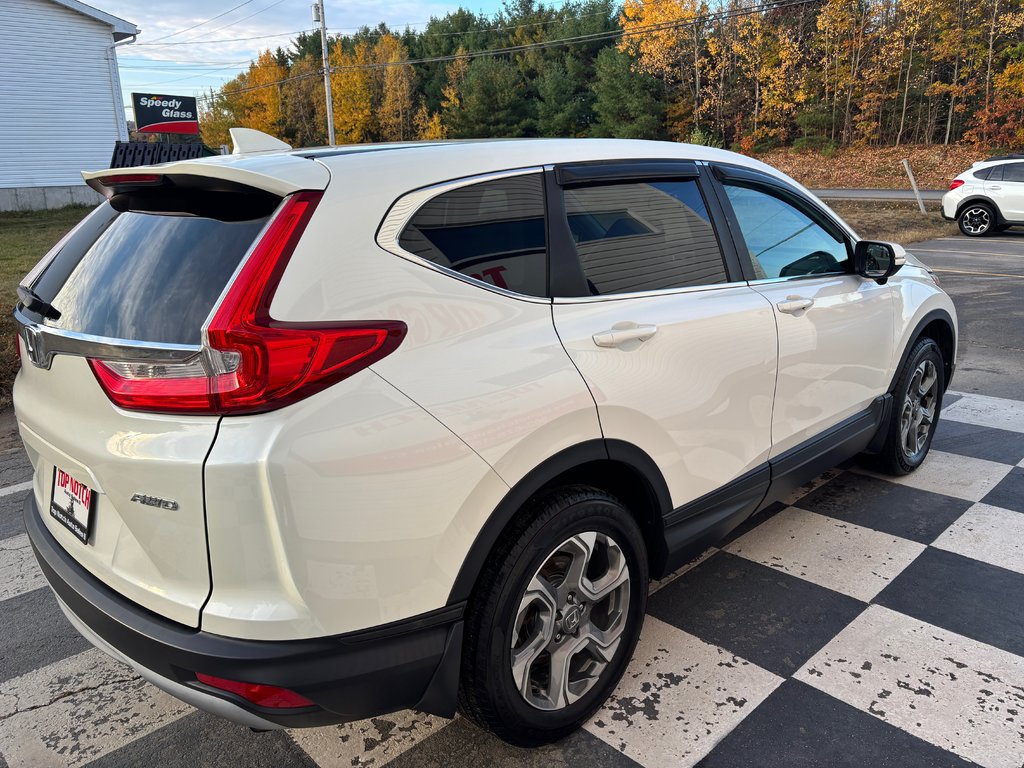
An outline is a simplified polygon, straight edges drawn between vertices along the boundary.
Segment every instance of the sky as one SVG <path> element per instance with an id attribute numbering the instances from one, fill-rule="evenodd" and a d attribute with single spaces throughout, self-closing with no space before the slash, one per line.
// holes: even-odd
<path id="1" fill-rule="evenodd" d="M 311 12 L 312 0 L 146 0 L 89 0 L 94 7 L 135 24 L 142 31 L 135 43 L 116 47 L 127 119 L 132 119 L 130 92 L 152 91 L 164 95 L 198 96 L 237 76 L 262 49 L 286 47 L 298 31 L 314 31 Z M 421 29 L 432 16 L 440 16 L 463 5 L 475 11 L 490 14 L 501 8 L 501 0 L 431 0 L 422 3 L 408 0 L 325 0 L 325 14 L 329 33 L 354 31 L 364 25 L 374 26 L 382 20 L 392 27 Z"/>

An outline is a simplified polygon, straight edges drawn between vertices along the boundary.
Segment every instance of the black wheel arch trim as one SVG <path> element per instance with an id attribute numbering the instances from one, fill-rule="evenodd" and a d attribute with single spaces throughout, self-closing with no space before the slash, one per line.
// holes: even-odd
<path id="1" fill-rule="evenodd" d="M 952 342 L 952 353 L 949 360 L 944 360 L 944 373 L 943 392 L 947 390 L 955 369 L 955 360 L 958 343 L 956 328 L 951 316 L 945 309 L 933 309 L 925 314 L 916 324 L 902 353 L 886 391 L 892 393 L 895 387 L 901 371 L 914 347 L 921 337 L 925 328 L 937 320 L 943 322 L 948 328 Z"/>
<path id="2" fill-rule="evenodd" d="M 958 221 L 964 209 L 970 205 L 977 203 L 983 203 L 992 210 L 995 216 L 997 226 L 1006 223 L 1006 219 L 1004 218 L 998 205 L 989 198 L 981 195 L 975 195 L 962 200 L 958 205 L 953 220 Z"/>
<path id="3" fill-rule="evenodd" d="M 464 603 L 471 595 L 484 564 L 503 532 L 526 502 L 557 478 L 587 463 L 599 461 L 612 461 L 624 465 L 646 481 L 651 501 L 655 507 L 654 522 L 661 525 L 665 515 L 672 509 L 670 495 L 666 481 L 653 459 L 641 449 L 625 441 L 598 438 L 582 442 L 560 451 L 542 462 L 523 477 L 509 490 L 481 528 L 462 563 L 448 598 L 448 604 Z M 648 553 L 656 559 L 664 553 Z"/>

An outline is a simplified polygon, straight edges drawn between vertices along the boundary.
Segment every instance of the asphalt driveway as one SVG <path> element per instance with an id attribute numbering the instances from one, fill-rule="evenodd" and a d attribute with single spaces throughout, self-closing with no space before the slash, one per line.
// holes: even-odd
<path id="1" fill-rule="evenodd" d="M 982 238 L 950 237 L 913 244 L 907 248 L 939 273 L 942 285 L 953 298 L 958 313 L 960 326 L 960 345 L 954 389 L 1016 399 L 1024 398 L 1024 264 L 1024 227 Z"/>

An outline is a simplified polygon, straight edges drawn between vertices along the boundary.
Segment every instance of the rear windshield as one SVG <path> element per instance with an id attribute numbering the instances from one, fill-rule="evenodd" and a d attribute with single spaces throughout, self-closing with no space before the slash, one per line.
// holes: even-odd
<path id="1" fill-rule="evenodd" d="M 200 344 L 201 328 L 234 271 L 265 224 L 269 216 L 227 221 L 202 216 L 133 211 L 117 212 L 107 203 L 84 224 L 77 238 L 73 236 L 34 284 L 35 293 L 60 313 L 59 319 L 45 321 L 48 326 L 109 338 L 163 343 Z"/>

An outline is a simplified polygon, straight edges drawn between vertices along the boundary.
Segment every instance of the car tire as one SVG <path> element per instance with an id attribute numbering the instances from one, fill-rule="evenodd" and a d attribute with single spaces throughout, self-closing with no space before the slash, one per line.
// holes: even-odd
<path id="1" fill-rule="evenodd" d="M 985 203 L 977 202 L 966 205 L 960 213 L 957 220 L 960 231 L 968 237 L 979 237 L 987 235 L 996 230 L 996 218 L 993 208 Z"/>
<path id="2" fill-rule="evenodd" d="M 577 485 L 546 491 L 525 507 L 490 555 L 467 607 L 459 698 L 460 712 L 511 744 L 527 747 L 550 743 L 571 734 L 596 712 L 617 685 L 635 649 L 645 613 L 648 587 L 648 562 L 643 536 L 633 516 L 616 497 L 590 486 Z"/>
<path id="3" fill-rule="evenodd" d="M 921 465 L 928 453 L 939 418 L 945 384 L 945 369 L 941 350 L 933 339 L 926 337 L 917 342 L 903 365 L 892 393 L 893 403 L 885 441 L 881 450 L 874 458 L 875 467 L 888 474 L 898 476 L 908 474 Z"/>

